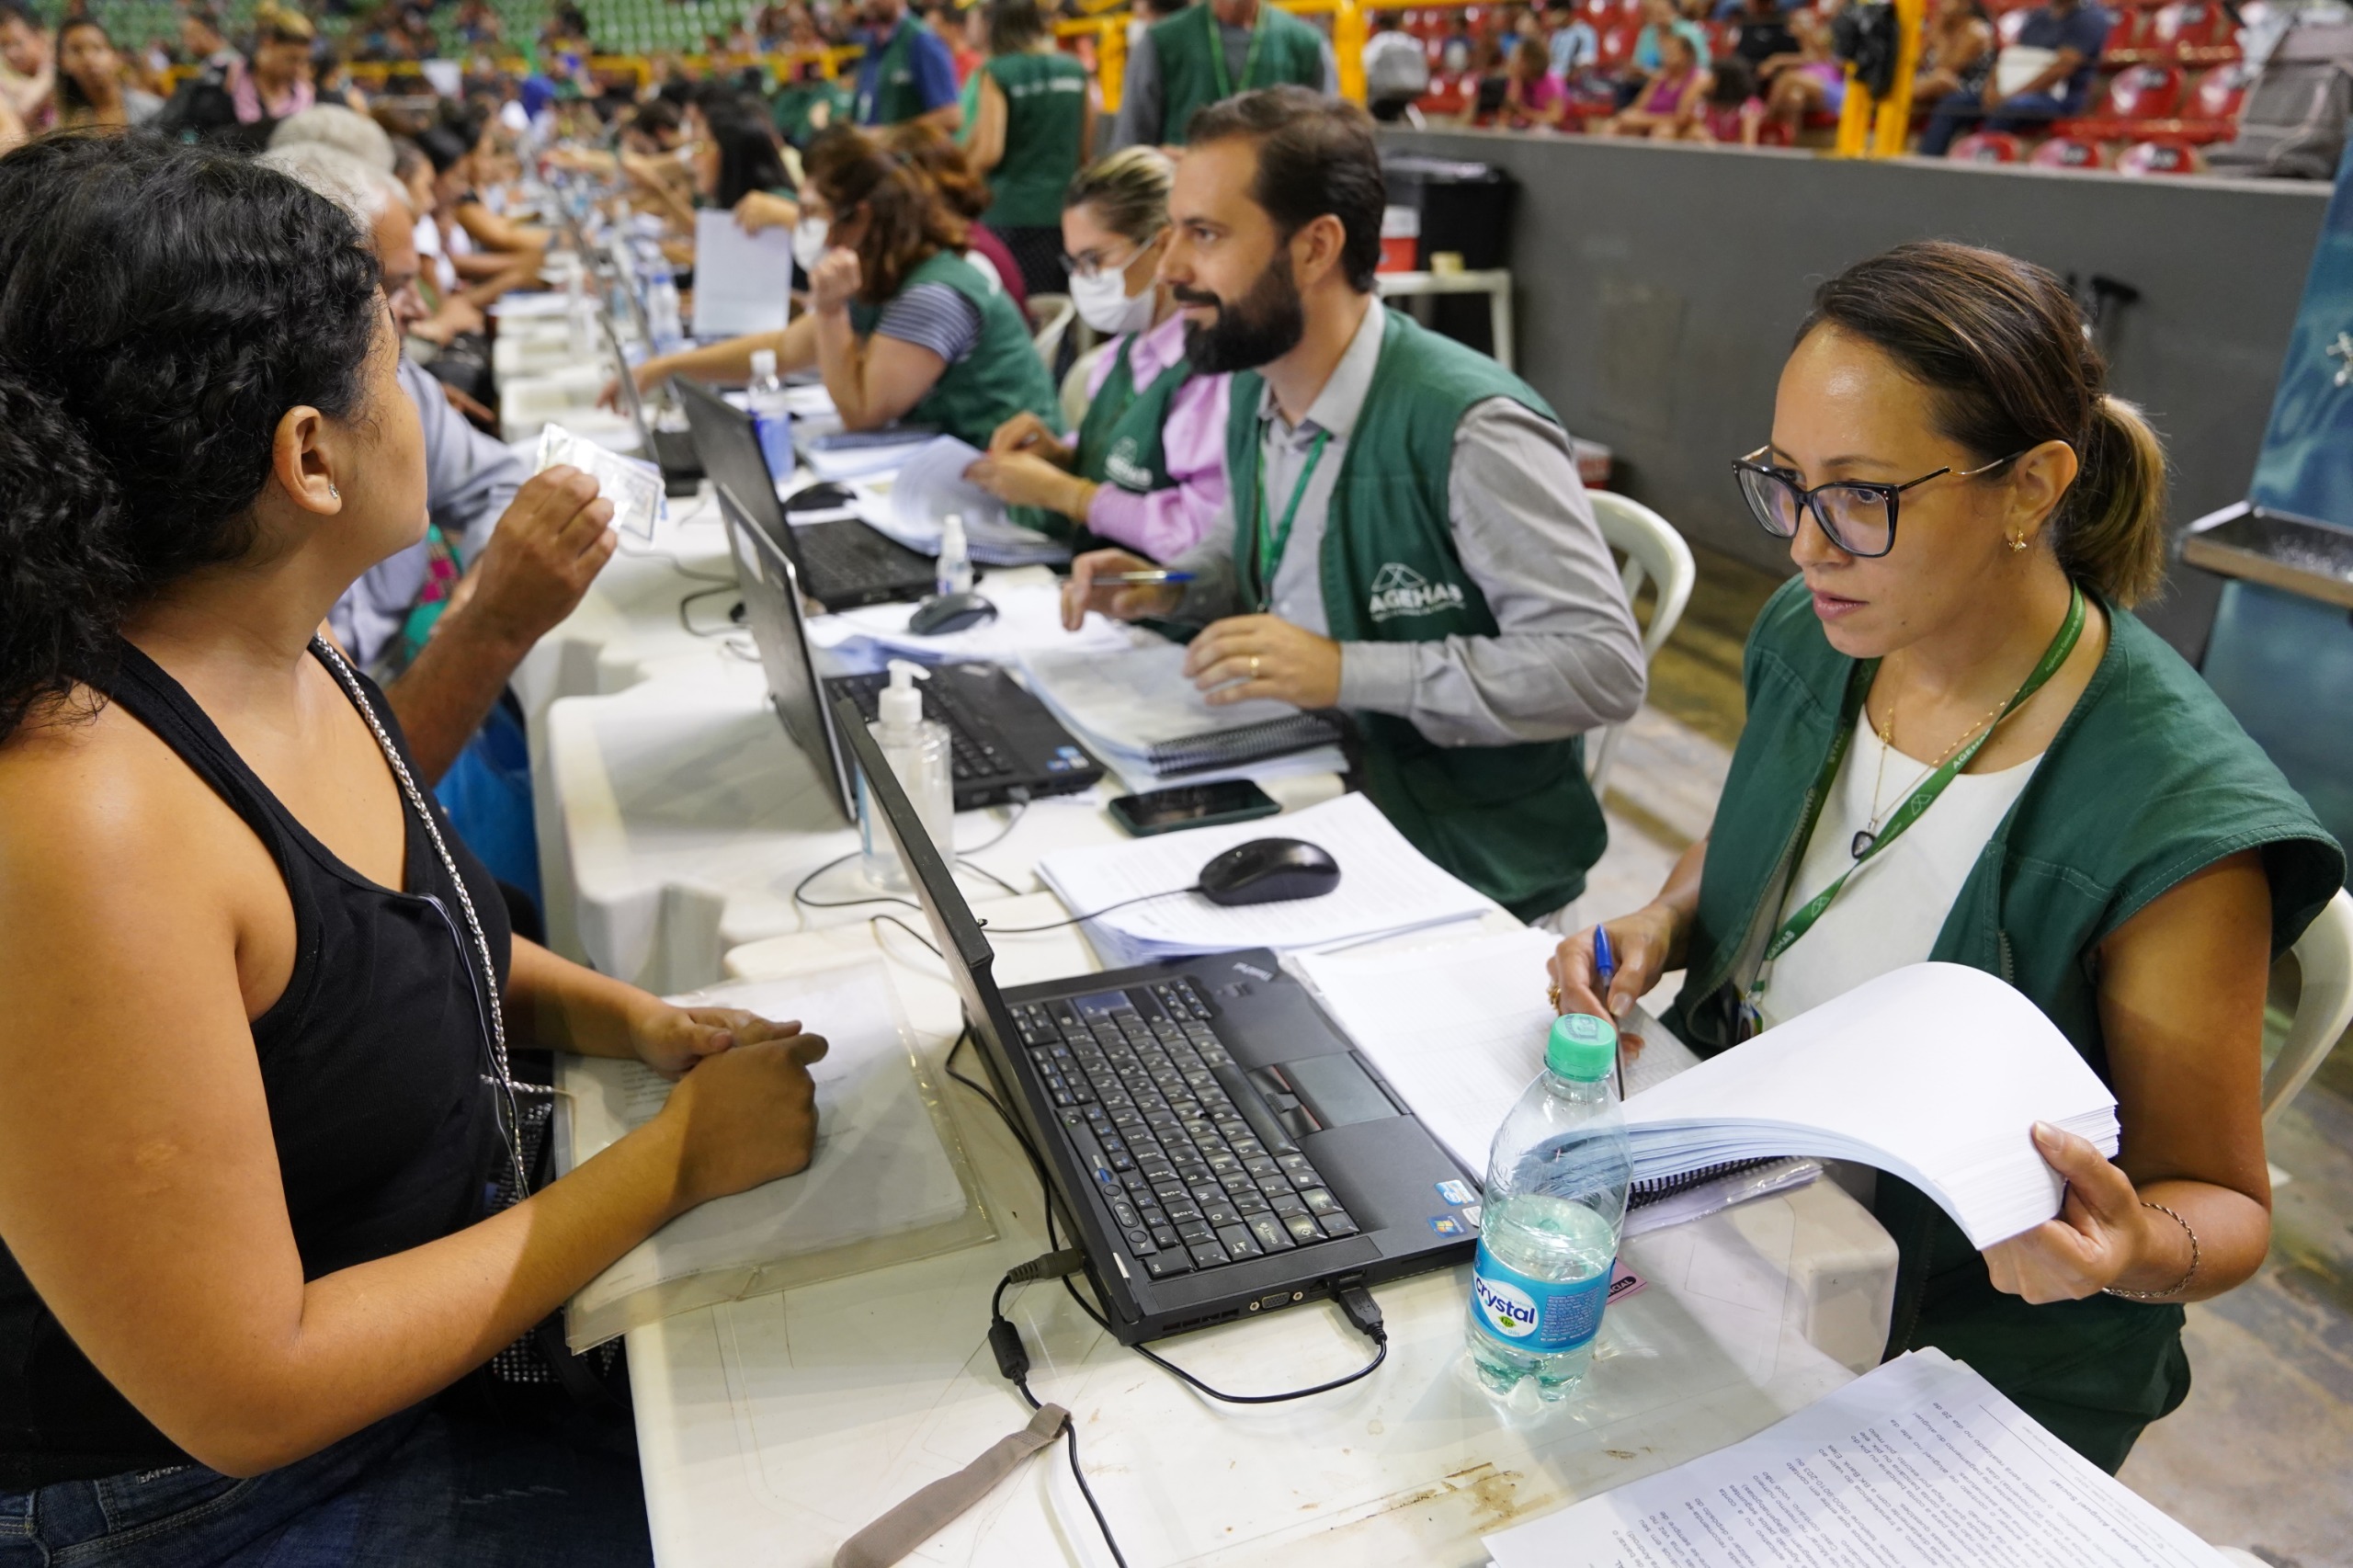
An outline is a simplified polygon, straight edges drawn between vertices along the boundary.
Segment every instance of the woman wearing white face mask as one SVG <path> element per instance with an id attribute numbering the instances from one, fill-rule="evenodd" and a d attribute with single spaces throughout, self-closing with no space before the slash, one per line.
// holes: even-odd
<path id="1" fill-rule="evenodd" d="M 847 428 L 866 431 L 904 419 L 979 444 L 1008 418 L 1026 413 L 1048 421 L 1059 415 L 1052 383 L 1031 345 L 1029 325 L 1001 289 L 991 288 L 961 253 L 972 228 L 908 163 L 855 127 L 827 131 L 811 148 L 793 237 L 794 256 L 810 278 L 808 307 L 781 332 L 753 334 L 703 348 L 648 359 L 634 371 L 641 389 L 654 387 L 674 374 L 719 381 L 744 379 L 755 350 L 772 349 L 780 371 L 815 365 Z"/>
<path id="2" fill-rule="evenodd" d="M 1128 147 L 1080 173 L 1065 195 L 1061 222 L 1071 266 L 1070 290 L 1081 317 L 1096 331 L 1113 335 L 1089 378 L 1090 404 L 1074 444 L 1062 442 L 1031 415 L 1017 415 L 996 429 L 987 458 L 972 465 L 967 477 L 1013 506 L 1015 518 L 1048 533 L 1072 535 L 1074 550 L 1113 542 L 1156 560 L 1169 560 L 1199 542 L 1226 498 L 1223 456 L 1228 377 L 1196 375 L 1185 356 L 1184 324 L 1175 301 L 1154 276 L 1167 240 L 1171 163 L 1158 149 Z"/>

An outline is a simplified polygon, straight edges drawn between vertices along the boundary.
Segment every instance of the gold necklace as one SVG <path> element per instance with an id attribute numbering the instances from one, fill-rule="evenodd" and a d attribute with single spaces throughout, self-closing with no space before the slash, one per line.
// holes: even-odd
<path id="1" fill-rule="evenodd" d="M 1859 862 L 1872 849 L 1886 813 L 1880 805 L 1887 756 L 1894 749 L 1893 733 L 1896 700 L 1891 695 L 1884 725 L 1874 728 L 1881 747 L 1875 777 L 1871 815 L 1866 828 L 1856 833 L 1850 842 L 1850 857 Z M 2003 722 L 2010 699 L 2005 699 L 1948 746 L 1914 781 L 1914 789 L 1942 767 L 1958 750 L 1981 731 Z M 1900 792 L 1899 802 L 1909 796 L 1910 790 Z"/>

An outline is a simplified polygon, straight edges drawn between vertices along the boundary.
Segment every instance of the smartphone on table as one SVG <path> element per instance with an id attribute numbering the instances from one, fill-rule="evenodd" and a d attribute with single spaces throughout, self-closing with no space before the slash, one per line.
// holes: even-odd
<path id="1" fill-rule="evenodd" d="M 1246 779 L 1233 779 L 1165 789 L 1111 800 L 1108 808 L 1116 822 L 1131 835 L 1146 836 L 1182 829 L 1253 820 L 1279 813 L 1280 806 L 1256 783 Z"/>

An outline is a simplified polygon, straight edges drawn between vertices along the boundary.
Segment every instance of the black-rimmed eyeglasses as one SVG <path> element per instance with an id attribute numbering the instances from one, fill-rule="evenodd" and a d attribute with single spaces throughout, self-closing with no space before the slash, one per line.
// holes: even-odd
<path id="1" fill-rule="evenodd" d="M 1906 483 L 1833 482 L 1809 489 L 1802 488 L 1790 472 L 1762 462 L 1771 448 L 1760 448 L 1733 463 L 1741 490 L 1755 518 L 1770 536 L 1788 540 L 1797 533 L 1802 512 L 1810 510 L 1828 540 L 1843 552 L 1863 559 L 1887 555 L 1894 541 L 1901 494 L 1948 474 L 1965 479 L 1981 476 L 2010 463 L 2024 453 L 2015 453 L 1975 469 L 1957 472 L 1948 466 Z"/>

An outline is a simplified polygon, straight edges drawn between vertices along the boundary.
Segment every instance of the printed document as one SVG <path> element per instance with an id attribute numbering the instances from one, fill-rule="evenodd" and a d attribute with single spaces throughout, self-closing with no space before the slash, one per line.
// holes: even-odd
<path id="1" fill-rule="evenodd" d="M 706 210 L 697 212 L 691 333 L 699 340 L 782 330 L 787 324 L 792 262 L 790 229 L 773 228 L 748 235 L 727 210 Z"/>

